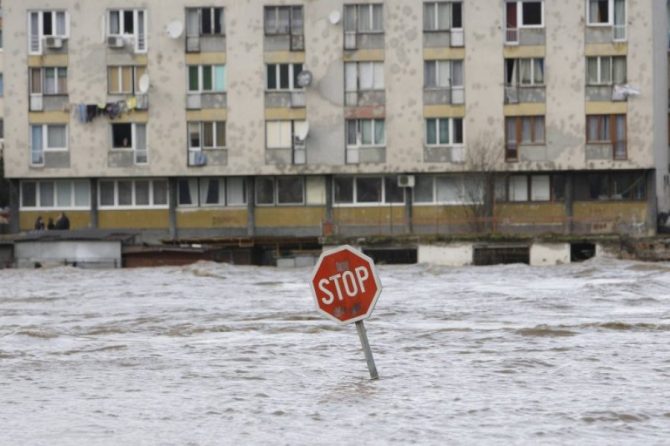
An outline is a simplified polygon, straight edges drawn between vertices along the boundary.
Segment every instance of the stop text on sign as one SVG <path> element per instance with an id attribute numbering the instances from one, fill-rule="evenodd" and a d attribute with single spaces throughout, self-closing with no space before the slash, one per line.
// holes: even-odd
<path id="1" fill-rule="evenodd" d="M 327 288 L 329 284 L 334 283 L 336 293 L 339 301 L 344 300 L 343 290 L 346 296 L 352 298 L 357 296 L 359 292 L 366 293 L 365 282 L 370 276 L 367 268 L 363 266 L 358 266 L 353 271 L 346 271 L 342 273 L 338 273 L 327 278 L 320 279 L 318 283 L 318 287 L 326 296 L 321 297 L 321 301 L 326 305 L 330 305 L 334 302 L 336 295 Z"/>

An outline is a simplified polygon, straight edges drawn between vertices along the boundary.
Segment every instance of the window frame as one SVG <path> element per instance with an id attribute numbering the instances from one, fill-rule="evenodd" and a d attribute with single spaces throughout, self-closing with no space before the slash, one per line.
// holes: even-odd
<path id="1" fill-rule="evenodd" d="M 504 84 L 506 87 L 527 88 L 537 88 L 546 87 L 546 70 L 544 57 L 523 57 L 519 58 L 505 58 L 505 75 Z M 531 83 L 523 83 L 521 77 L 521 61 L 529 61 L 530 65 L 530 69 Z M 512 83 L 508 83 L 508 61 L 512 61 L 515 67 L 515 75 L 513 76 Z M 536 79 L 536 61 L 540 61 L 542 65 L 542 82 L 538 82 Z"/>
<path id="2" fill-rule="evenodd" d="M 168 209 L 170 200 L 169 198 L 170 194 L 168 180 L 161 178 L 101 178 L 98 182 L 97 191 L 96 189 L 98 207 L 101 209 L 124 209 L 128 210 L 149 209 Z M 149 204 L 136 205 L 137 199 L 137 191 L 136 182 L 149 182 Z M 131 182 L 132 186 L 131 193 L 131 204 L 119 205 L 119 182 Z M 114 205 L 103 204 L 102 199 L 102 187 L 103 183 L 114 183 Z M 166 183 L 165 196 L 165 204 L 155 204 L 155 188 L 157 182 L 162 182 Z"/>
<path id="3" fill-rule="evenodd" d="M 271 207 L 289 207 L 306 206 L 306 198 L 307 194 L 305 177 L 302 175 L 287 175 L 285 176 L 259 176 L 254 179 L 254 202 L 255 206 L 268 208 Z M 279 203 L 279 194 L 278 179 L 290 179 L 298 179 L 301 185 L 302 191 L 302 198 L 301 202 L 289 202 Z M 259 197 L 259 191 L 258 182 L 263 180 L 271 180 L 273 189 L 273 199 L 272 203 L 259 203 L 258 199 Z"/>
<path id="4" fill-rule="evenodd" d="M 593 22 L 591 15 L 591 4 L 594 0 L 590 0 L 586 0 L 586 26 L 591 27 L 610 27 L 614 25 L 614 0 L 607 0 L 608 4 L 608 16 L 606 22 Z M 602 0 L 595 0 L 597 3 Z"/>
<path id="5" fill-rule="evenodd" d="M 436 118 L 425 118 L 424 121 L 425 130 L 424 135 L 424 145 L 427 147 L 460 147 L 465 145 L 464 121 L 464 117 L 438 117 Z M 444 143 L 440 143 L 441 135 L 440 129 L 441 127 L 441 121 L 445 120 L 448 120 L 448 142 Z M 428 121 L 435 121 L 435 143 L 429 143 L 429 128 Z M 461 128 L 460 133 L 463 140 L 460 142 L 454 142 L 456 131 L 455 133 L 457 119 L 460 123 Z"/>
<path id="6" fill-rule="evenodd" d="M 71 210 L 91 210 L 91 184 L 89 180 L 75 179 L 31 179 L 21 181 L 20 186 L 19 210 L 42 211 Z M 53 206 L 41 206 L 41 183 L 53 183 Z M 58 206 L 58 183 L 68 183 L 70 191 L 70 206 Z M 24 188 L 26 183 L 33 183 L 35 186 L 35 206 L 25 206 L 24 201 L 25 193 Z M 77 205 L 76 183 L 82 184 L 86 184 L 88 189 L 88 201 L 86 205 Z"/>
<path id="7" fill-rule="evenodd" d="M 299 5 L 265 5 L 263 11 L 263 28 L 265 36 L 295 36 L 304 35 L 304 9 L 303 5 Z M 267 14 L 269 10 L 274 10 L 274 12 L 276 23 L 279 23 L 279 13 L 281 9 L 289 9 L 289 15 L 288 32 L 280 32 L 277 27 L 277 31 L 268 30 Z M 294 9 L 300 9 L 302 16 L 302 33 L 294 32 L 294 28 L 293 24 L 294 20 Z"/>
<path id="8" fill-rule="evenodd" d="M 192 152 L 206 150 L 221 150 L 227 148 L 226 129 L 226 120 L 219 120 L 217 121 L 187 121 L 187 148 L 189 152 Z M 219 125 L 223 125 L 224 141 L 224 145 L 220 146 L 216 145 L 212 146 L 205 146 L 204 139 L 205 125 L 212 125 L 212 135 L 214 143 L 218 140 Z M 197 146 L 191 146 L 191 131 L 190 126 L 198 125 L 199 145 Z"/>
<path id="9" fill-rule="evenodd" d="M 32 131 L 34 127 L 40 127 L 42 136 L 42 143 L 41 152 L 65 152 L 69 151 L 69 129 L 67 124 L 59 123 L 53 123 L 49 124 L 29 124 L 29 139 L 31 152 L 33 145 L 33 131 Z M 65 133 L 65 137 L 66 147 L 49 147 L 48 142 L 48 134 L 49 128 L 55 126 L 64 127 Z"/>
<path id="10" fill-rule="evenodd" d="M 381 2 L 374 3 L 360 3 L 344 4 L 344 14 L 346 17 L 346 8 L 353 8 L 355 12 L 354 14 L 355 22 L 355 30 L 350 30 L 344 29 L 345 33 L 365 34 L 380 34 L 385 32 L 384 13 L 384 4 Z M 359 25 L 360 21 L 360 9 L 367 8 L 369 9 L 369 23 L 370 29 L 362 32 Z M 381 29 L 373 29 L 374 25 L 374 10 L 375 6 L 381 8 L 382 19 L 380 25 Z"/>
<path id="11" fill-rule="evenodd" d="M 297 85 L 296 79 L 298 74 L 304 70 L 304 63 L 268 63 L 266 66 L 265 92 L 281 92 L 304 91 L 304 87 Z M 281 67 L 288 64 L 288 88 L 281 88 L 282 83 L 281 80 Z M 269 78 L 271 67 L 274 67 L 276 87 L 271 89 L 269 86 Z M 300 66 L 300 70 L 296 72 L 297 66 Z"/>
<path id="12" fill-rule="evenodd" d="M 614 65 L 616 59 L 623 59 L 625 66 L 625 78 L 624 83 L 627 81 L 628 61 L 626 55 L 599 55 L 595 56 L 586 56 L 586 86 L 588 87 L 609 86 L 618 85 L 615 81 L 614 76 L 615 72 Z M 589 65 L 589 60 L 593 59 L 597 60 L 597 79 L 595 83 L 589 83 L 589 73 L 588 69 Z M 602 59 L 609 59 L 609 81 L 607 82 L 603 81 Z"/>
<path id="13" fill-rule="evenodd" d="M 28 53 L 31 55 L 38 55 L 43 53 L 44 47 L 44 37 L 51 37 L 65 39 L 69 39 L 70 35 L 70 18 L 69 11 L 65 9 L 44 9 L 40 10 L 32 9 L 27 11 L 27 25 Z M 31 17 L 33 14 L 37 14 L 37 33 L 36 33 L 38 41 L 37 46 L 37 50 L 33 50 L 32 41 L 31 41 L 33 34 L 32 29 L 33 27 Z M 44 30 L 45 15 L 50 13 L 52 24 L 52 34 L 45 35 Z M 60 34 L 58 33 L 57 16 L 60 12 L 64 14 L 64 33 Z"/>
<path id="14" fill-rule="evenodd" d="M 140 94 L 139 87 L 139 81 L 142 75 L 147 73 L 147 67 L 144 65 L 107 65 L 107 95 L 135 95 Z M 117 70 L 117 77 L 120 87 L 123 83 L 123 70 L 129 68 L 131 71 L 131 87 L 129 91 L 125 91 L 121 89 L 112 92 L 110 82 L 110 70 Z M 143 73 L 138 76 L 138 72 L 143 71 Z"/>
<path id="15" fill-rule="evenodd" d="M 592 114 L 586 115 L 586 134 L 585 143 L 588 145 L 612 145 L 612 160 L 617 161 L 624 161 L 628 160 L 628 123 L 627 114 L 623 113 L 618 113 L 616 114 Z M 602 129 L 604 126 L 604 119 L 608 119 L 609 131 L 608 139 L 590 140 L 590 119 L 599 119 L 598 124 L 598 136 L 601 136 Z M 617 122 L 618 118 L 623 118 L 623 141 L 617 141 Z M 616 150 L 616 146 L 619 142 L 623 143 L 624 152 L 623 156 L 617 156 Z"/>
<path id="16" fill-rule="evenodd" d="M 443 0 L 441 1 L 425 1 L 423 4 L 423 32 L 429 33 L 434 32 L 445 32 L 453 30 L 463 30 L 463 11 L 462 13 L 463 4 L 463 0 Z M 439 23 L 439 6 L 445 6 L 451 9 L 449 15 L 450 22 L 446 28 L 440 28 Z M 453 5 L 456 3 L 460 4 L 461 10 L 461 27 L 453 27 Z M 425 18 L 425 13 L 426 7 L 433 7 L 434 11 L 435 23 L 431 24 L 435 27 L 428 28 Z"/>
<path id="17" fill-rule="evenodd" d="M 331 189 L 332 187 L 333 207 L 376 207 L 383 206 L 398 207 L 405 206 L 407 199 L 407 190 L 403 187 L 403 199 L 401 202 L 387 201 L 387 181 L 397 181 L 397 175 L 375 175 L 366 174 L 362 175 L 338 175 L 333 179 Z M 380 195 L 380 201 L 358 201 L 358 179 L 377 179 L 381 182 Z M 336 180 L 351 180 L 352 201 L 348 202 L 336 201 Z"/>
<path id="18" fill-rule="evenodd" d="M 187 75 L 186 74 L 187 93 L 192 94 L 221 94 L 227 92 L 227 73 L 226 64 L 194 64 L 190 65 L 186 65 Z M 211 68 L 212 90 L 204 90 L 204 72 L 206 67 Z M 198 90 L 191 90 L 191 68 L 197 67 L 198 71 L 198 77 L 197 81 L 198 85 Z M 221 90 L 217 90 L 215 87 L 216 83 L 216 68 L 223 68 L 223 86 Z"/>
<path id="19" fill-rule="evenodd" d="M 345 126 L 345 130 L 347 137 L 345 138 L 346 148 L 385 147 L 387 143 L 386 138 L 386 124 L 384 118 L 364 118 L 366 119 L 358 118 L 346 119 Z M 362 125 L 363 121 L 371 121 L 371 133 L 373 142 L 370 144 L 364 144 L 362 141 Z M 349 130 L 349 126 L 353 122 L 355 122 L 356 128 L 356 144 L 350 144 L 348 138 Z M 375 141 L 376 137 L 376 128 L 379 122 L 383 122 L 384 129 L 383 138 L 383 142 Z"/>
<path id="20" fill-rule="evenodd" d="M 424 61 L 424 76 L 423 86 L 424 90 L 440 90 L 458 88 L 463 88 L 465 75 L 464 70 L 464 63 L 463 59 L 428 59 Z M 454 77 L 454 64 L 460 64 L 460 68 L 463 80 L 462 84 L 455 84 L 453 81 Z M 439 81 L 443 68 L 446 63 L 449 74 L 449 85 L 441 85 Z M 426 74 L 429 70 L 434 72 L 435 85 L 428 85 L 426 81 Z"/>
<path id="21" fill-rule="evenodd" d="M 148 47 L 149 34 L 148 23 L 148 10 L 144 8 L 134 8 L 107 8 L 105 16 L 105 38 L 116 37 L 121 38 L 127 41 L 132 39 L 133 47 L 135 53 L 148 53 Z M 125 32 L 125 13 L 132 12 L 133 20 L 133 29 L 132 33 Z M 113 13 L 118 13 L 119 19 L 118 25 L 119 29 L 119 33 L 113 33 L 111 28 L 112 26 L 112 20 L 111 18 Z M 143 29 L 143 44 L 141 48 L 140 29 Z"/>

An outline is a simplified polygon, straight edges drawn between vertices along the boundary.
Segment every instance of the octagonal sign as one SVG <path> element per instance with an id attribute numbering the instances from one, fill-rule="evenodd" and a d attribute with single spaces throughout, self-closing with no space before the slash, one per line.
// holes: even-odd
<path id="1" fill-rule="evenodd" d="M 318 310 L 326 316 L 341 324 L 346 324 L 365 319 L 371 315 L 382 288 L 381 283 L 375 270 L 373 260 L 350 246 L 345 245 L 322 253 L 315 267 L 311 283 L 312 290 Z"/>

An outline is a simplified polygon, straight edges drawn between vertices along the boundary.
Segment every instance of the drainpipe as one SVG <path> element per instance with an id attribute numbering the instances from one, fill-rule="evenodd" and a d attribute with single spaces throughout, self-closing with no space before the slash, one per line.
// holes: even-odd
<path id="1" fill-rule="evenodd" d="M 572 172 L 568 172 L 566 175 L 566 179 L 564 188 L 565 198 L 565 214 L 567 222 L 564 230 L 566 234 L 572 234 L 574 231 L 574 223 L 573 219 L 574 215 L 573 207 L 574 201 L 574 176 Z"/>
<path id="2" fill-rule="evenodd" d="M 20 232 L 19 215 L 19 189 L 20 185 L 18 180 L 9 180 L 9 186 L 10 216 L 9 229 L 10 233 L 16 234 Z"/>
<path id="3" fill-rule="evenodd" d="M 90 220 L 89 226 L 92 228 L 99 228 L 98 203 L 98 180 L 95 178 L 90 178 L 90 196 L 91 200 L 90 203 L 91 207 L 89 216 Z"/>
<path id="4" fill-rule="evenodd" d="M 177 179 L 173 177 L 168 179 L 168 183 L 169 193 L 168 195 L 169 199 L 168 203 L 169 207 L 168 213 L 169 231 L 169 236 L 172 241 L 175 241 L 178 237 L 177 218 L 176 214 L 177 200 Z"/>
<path id="5" fill-rule="evenodd" d="M 247 176 L 246 179 L 247 201 L 247 237 L 254 237 L 255 233 L 255 182 L 253 176 Z"/>

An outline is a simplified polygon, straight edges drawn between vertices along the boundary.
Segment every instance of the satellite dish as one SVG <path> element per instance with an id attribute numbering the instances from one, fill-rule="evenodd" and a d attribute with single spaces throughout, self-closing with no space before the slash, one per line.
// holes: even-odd
<path id="1" fill-rule="evenodd" d="M 341 19 L 341 15 L 339 11 L 337 10 L 333 10 L 329 15 L 329 20 L 332 25 L 335 25 L 339 23 Z"/>
<path id="2" fill-rule="evenodd" d="M 304 70 L 297 74 L 297 82 L 299 86 L 303 88 L 311 85 L 313 78 L 313 76 L 311 72 L 307 70 Z"/>
<path id="3" fill-rule="evenodd" d="M 179 38 L 182 34 L 184 30 L 184 26 L 182 22 L 181 22 L 177 20 L 169 23 L 166 28 L 168 34 L 170 38 L 175 39 Z"/>
<path id="4" fill-rule="evenodd" d="M 307 138 L 309 131 L 310 127 L 308 121 L 305 121 L 305 125 L 298 129 L 295 134 L 296 137 L 303 141 Z"/>
<path id="5" fill-rule="evenodd" d="M 148 91 L 150 87 L 150 80 L 149 75 L 145 73 L 140 77 L 139 84 L 139 89 L 142 94 L 146 94 Z"/>

